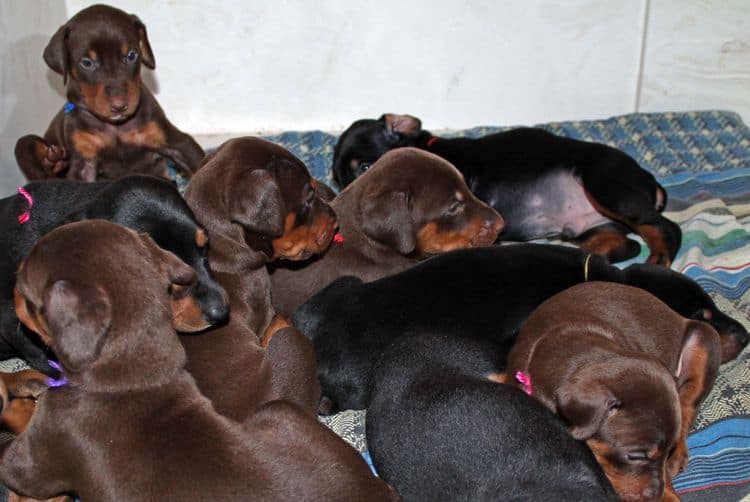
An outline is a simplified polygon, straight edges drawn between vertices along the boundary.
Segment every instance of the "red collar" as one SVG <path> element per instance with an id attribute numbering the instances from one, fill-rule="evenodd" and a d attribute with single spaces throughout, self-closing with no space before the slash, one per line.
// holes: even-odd
<path id="1" fill-rule="evenodd" d="M 427 147 L 429 148 L 430 147 L 436 142 L 437 142 L 439 138 L 434 136 L 427 141 L 426 146 Z"/>

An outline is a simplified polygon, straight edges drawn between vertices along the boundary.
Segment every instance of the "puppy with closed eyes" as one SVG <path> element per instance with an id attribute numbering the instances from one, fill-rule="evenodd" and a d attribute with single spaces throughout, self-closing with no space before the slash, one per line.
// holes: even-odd
<path id="1" fill-rule="evenodd" d="M 310 262 L 298 263 L 277 262 L 271 267 L 272 299 L 275 307 L 281 314 L 288 315 L 318 291 L 341 276 L 350 275 L 365 281 L 371 281 L 406 269 L 428 256 L 456 249 L 489 246 L 495 241 L 503 226 L 502 216 L 474 196 L 455 167 L 435 155 L 412 148 L 401 148 L 387 153 L 365 174 L 340 193 L 330 204 L 339 218 L 339 232 L 329 249 Z"/>

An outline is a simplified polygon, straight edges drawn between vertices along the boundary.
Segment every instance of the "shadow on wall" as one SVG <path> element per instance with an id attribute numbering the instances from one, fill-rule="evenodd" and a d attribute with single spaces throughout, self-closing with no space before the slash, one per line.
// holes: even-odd
<path id="1" fill-rule="evenodd" d="M 15 142 L 22 136 L 29 134 L 43 136 L 53 118 L 65 102 L 65 91 L 62 77 L 48 68 L 42 56 L 45 47 L 56 30 L 68 20 L 69 16 L 64 2 L 52 0 L 18 2 L 13 0 L 0 0 L 0 88 L 0 198 L 15 194 L 17 186 L 27 183 L 17 165 L 14 154 Z M 153 72 L 143 68 L 143 81 L 156 94 L 159 86 Z"/>

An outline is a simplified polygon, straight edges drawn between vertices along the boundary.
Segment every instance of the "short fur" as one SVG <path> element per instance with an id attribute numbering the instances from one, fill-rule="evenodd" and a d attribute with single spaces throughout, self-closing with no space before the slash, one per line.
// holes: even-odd
<path id="1" fill-rule="evenodd" d="M 369 281 L 404 270 L 427 256 L 459 248 L 491 245 L 504 225 L 502 218 L 472 194 L 455 168 L 439 157 L 413 148 L 403 148 L 386 153 L 367 173 L 345 189 L 330 203 L 339 218 L 338 235 L 344 240 L 335 244 L 311 262 L 293 263 L 277 262 L 271 269 L 272 297 L 275 308 L 284 315 L 291 315 L 296 308 L 316 292 L 337 278 L 347 274 Z"/>
<path id="2" fill-rule="evenodd" d="M 171 161 L 184 176 L 190 177 L 198 167 L 204 153 L 196 141 L 170 123 L 155 98 L 140 78 L 141 65 L 154 70 L 155 62 L 144 24 L 135 16 L 106 5 L 94 5 L 79 12 L 56 31 L 44 51 L 44 60 L 51 69 L 63 76 L 68 102 L 75 106 L 73 110 L 60 109 L 42 138 L 35 135 L 24 136 L 17 141 L 15 152 L 19 166 L 28 180 L 60 178 L 88 181 L 117 178 L 130 174 L 140 173 L 168 177 L 167 161 Z"/>
<path id="3" fill-rule="evenodd" d="M 572 438 L 560 419 L 520 391 L 487 379 L 503 369 L 504 349 L 487 342 L 439 335 L 420 335 L 400 338 L 388 348 L 374 368 L 366 422 L 368 446 L 379 475 L 395 487 L 406 501 L 488 501 L 502 500 L 523 501 L 558 500 L 587 502 L 617 500 L 609 483 L 585 444 Z"/>
<path id="4" fill-rule="evenodd" d="M 188 367 L 202 392 L 211 399 L 218 412 L 240 421 L 265 402 L 275 399 L 288 399 L 313 413 L 317 406 L 319 385 L 315 377 L 315 355 L 310 341 L 286 322 L 274 322 L 275 315 L 270 296 L 270 281 L 266 267 L 267 262 L 277 259 L 305 259 L 325 249 L 330 243 L 336 223 L 335 215 L 329 206 L 315 194 L 314 182 L 304 164 L 285 149 L 262 139 L 246 137 L 230 140 L 209 157 L 188 186 L 186 196 L 198 219 L 209 231 L 212 239 L 209 254 L 211 270 L 228 295 L 231 310 L 229 323 L 201 337 L 187 336 L 180 337 L 188 353 Z"/>
<path id="5" fill-rule="evenodd" d="M 174 253 L 196 270 L 198 280 L 189 296 L 196 298 L 206 326 L 227 320 L 228 310 L 224 289 L 214 280 L 206 262 L 207 252 L 206 244 L 196 238 L 206 232 L 197 222 L 194 214 L 172 183 L 152 176 L 128 176 L 111 182 L 86 183 L 64 180 L 29 183 L 25 188 L 34 200 L 30 211 L 27 201 L 20 195 L 14 195 L 0 200 L 0 274 L 0 358 L 21 357 L 33 367 L 43 372 L 52 373 L 44 347 L 23 331 L 12 306 L 16 269 L 38 239 L 53 229 L 66 223 L 88 219 L 104 219 L 147 233 L 162 247 Z M 29 209 L 30 218 L 25 224 L 20 224 L 17 217 Z"/>
<path id="6" fill-rule="evenodd" d="M 587 253 L 575 248 L 535 244 L 518 244 L 496 247 L 456 251 L 431 258 L 406 271 L 365 284 L 354 278 L 341 278 L 313 297 L 296 311 L 292 321 L 315 343 L 322 394 L 332 401 L 333 409 L 364 408 L 372 365 L 380 353 L 394 340 L 405 334 L 426 332 L 491 340 L 510 348 L 519 327 L 532 311 L 545 300 L 566 288 L 585 281 Z M 709 322 L 720 332 L 725 361 L 735 357 L 748 341 L 748 333 L 739 323 L 720 312 L 714 303 L 696 282 L 679 273 L 659 266 L 644 264 L 631 266 L 622 271 L 607 264 L 600 256 L 592 255 L 589 261 L 588 280 L 602 280 L 635 285 L 651 292 L 683 316 Z"/>
<path id="7" fill-rule="evenodd" d="M 681 231 L 678 225 L 666 219 L 660 214 L 666 204 L 667 194 L 650 173 L 642 169 L 630 156 L 619 150 L 603 144 L 575 140 L 554 135 L 541 129 L 523 128 L 492 134 L 477 139 L 436 137 L 421 128 L 421 120 L 408 115 L 386 114 L 377 119 L 365 119 L 354 122 L 341 136 L 334 150 L 333 175 L 341 187 L 348 185 L 386 151 L 397 147 L 412 146 L 430 151 L 452 162 L 465 177 L 467 184 L 476 195 L 498 211 L 507 220 L 501 239 L 523 241 L 548 237 L 559 237 L 576 243 L 584 249 L 607 257 L 612 263 L 638 255 L 640 245 L 626 236 L 629 231 L 638 233 L 650 247 L 648 262 L 669 266 L 681 245 Z"/>
<path id="8" fill-rule="evenodd" d="M 720 363 L 719 335 L 707 322 L 684 319 L 651 294 L 630 286 L 596 281 L 574 286 L 550 298 L 532 313 L 522 327 L 508 358 L 507 381 L 521 371 L 531 379 L 531 395 L 565 420 L 573 437 L 588 443 L 621 499 L 625 501 L 646 501 L 679 500 L 671 485 L 671 478 L 687 465 L 688 453 L 686 438 L 698 408 L 714 384 Z"/>
<path id="9" fill-rule="evenodd" d="M 0 478 L 14 492 L 38 498 L 73 492 L 83 500 L 109 501 L 196 500 L 254 500 L 343 499 L 392 500 L 396 497 L 386 484 L 372 476 L 358 453 L 315 420 L 288 403 L 277 402 L 266 405 L 241 425 L 217 414 L 209 400 L 200 394 L 193 378 L 185 369 L 186 356 L 172 326 L 177 318 L 168 290 L 171 282 L 195 273 L 175 256 L 157 247 L 149 237 L 107 222 L 77 222 L 52 231 L 37 244 L 19 271 L 19 316 L 55 348 L 70 384 L 47 391 L 41 398 L 30 427 L 10 444 L 0 460 Z"/>

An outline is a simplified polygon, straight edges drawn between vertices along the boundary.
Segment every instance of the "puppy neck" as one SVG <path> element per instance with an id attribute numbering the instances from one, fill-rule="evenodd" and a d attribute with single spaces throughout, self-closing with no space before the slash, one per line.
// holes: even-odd
<path id="1" fill-rule="evenodd" d="M 250 247 L 244 242 L 241 228 L 237 224 L 228 230 L 232 233 L 230 234 L 219 231 L 209 231 L 211 239 L 209 250 L 209 259 L 211 271 L 218 273 L 245 273 L 264 268 L 268 261 L 266 254 Z"/>

